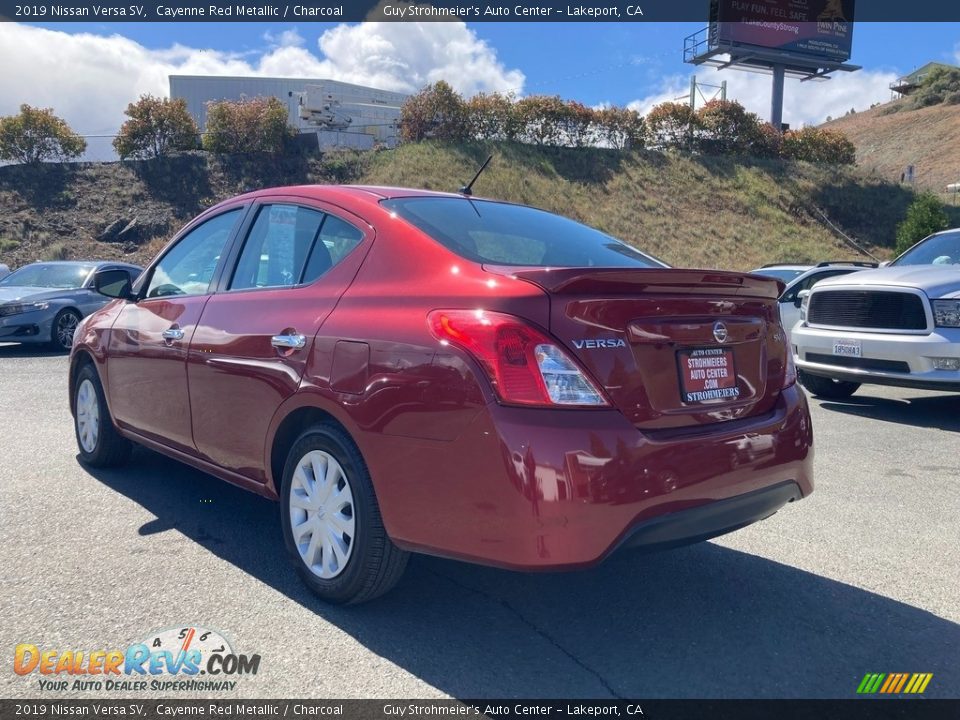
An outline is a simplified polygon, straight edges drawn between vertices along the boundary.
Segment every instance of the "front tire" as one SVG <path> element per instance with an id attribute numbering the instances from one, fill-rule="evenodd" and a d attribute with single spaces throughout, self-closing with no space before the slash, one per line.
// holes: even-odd
<path id="1" fill-rule="evenodd" d="M 49 344 L 52 349 L 59 352 L 68 352 L 72 349 L 73 337 L 81 319 L 80 315 L 77 311 L 68 308 L 58 312 L 54 318 L 51 328 L 51 335 Z"/>
<path id="2" fill-rule="evenodd" d="M 800 383 L 814 395 L 826 399 L 844 399 L 853 395 L 861 385 L 857 383 L 837 380 L 831 378 L 813 375 L 802 371 L 798 374 Z"/>
<path id="3" fill-rule="evenodd" d="M 95 368 L 90 364 L 86 364 L 78 373 L 75 385 L 74 408 L 74 418 L 75 432 L 79 453 L 83 462 L 94 467 L 113 467 L 124 464 L 129 458 L 132 447 L 131 442 L 119 435 L 111 419 L 100 380 Z"/>
<path id="4" fill-rule="evenodd" d="M 330 425 L 319 425 L 307 431 L 295 442 L 288 455 L 284 470 L 281 494 L 281 519 L 286 549 L 302 579 L 323 600 L 339 604 L 353 604 L 373 599 L 389 590 L 400 580 L 410 555 L 395 546 L 386 533 L 368 470 L 359 449 L 341 428 Z"/>

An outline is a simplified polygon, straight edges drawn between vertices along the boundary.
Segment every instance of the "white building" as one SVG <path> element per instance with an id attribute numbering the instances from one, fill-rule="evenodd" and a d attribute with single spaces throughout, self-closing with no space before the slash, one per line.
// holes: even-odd
<path id="1" fill-rule="evenodd" d="M 207 103 L 220 100 L 238 100 L 259 97 L 276 97 L 287 105 L 290 124 L 304 134 L 316 134 L 320 148 L 340 146 L 367 149 L 378 143 L 393 147 L 396 143 L 400 107 L 408 96 L 404 94 L 324 79 L 170 75 L 170 98 L 186 100 L 188 110 L 203 131 L 206 123 Z"/>

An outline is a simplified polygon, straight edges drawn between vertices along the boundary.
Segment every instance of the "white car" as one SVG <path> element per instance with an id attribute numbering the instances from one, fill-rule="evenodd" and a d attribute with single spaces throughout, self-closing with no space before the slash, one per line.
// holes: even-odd
<path id="1" fill-rule="evenodd" d="M 815 266 L 793 265 L 771 265 L 756 269 L 751 273 L 775 277 L 782 280 L 787 284 L 779 299 L 779 308 L 781 323 L 787 334 L 788 341 L 792 328 L 800 321 L 801 293 L 809 290 L 819 282 L 828 278 L 877 267 L 875 263 L 852 261 L 842 261 L 838 262 L 824 262 Z"/>
<path id="2" fill-rule="evenodd" d="M 884 268 L 860 272 L 823 281 L 802 297 L 801 322 L 792 330 L 791 341 L 800 381 L 813 394 L 826 398 L 842 398 L 850 396 L 864 383 L 960 392 L 960 232 L 959 228 L 932 235 L 920 242 Z"/>

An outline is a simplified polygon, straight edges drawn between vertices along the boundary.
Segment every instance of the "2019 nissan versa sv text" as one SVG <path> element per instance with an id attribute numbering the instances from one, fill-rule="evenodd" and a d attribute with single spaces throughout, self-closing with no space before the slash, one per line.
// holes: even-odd
<path id="1" fill-rule="evenodd" d="M 360 602 L 386 591 L 399 579 L 410 552 L 423 552 L 514 569 L 567 569 L 593 565 L 621 546 L 667 547 L 707 539 L 757 521 L 811 492 L 812 434 L 809 414 L 777 316 L 778 281 L 741 273 L 674 269 L 594 229 L 537 209 L 459 195 L 380 187 L 301 186 L 260 191 L 223 202 L 188 224 L 134 284 L 110 271 L 97 274 L 96 287 L 117 300 L 81 322 L 71 354 L 70 397 L 81 459 L 93 467 L 120 464 L 134 441 L 279 502 L 286 548 L 308 586 L 330 602 Z"/>

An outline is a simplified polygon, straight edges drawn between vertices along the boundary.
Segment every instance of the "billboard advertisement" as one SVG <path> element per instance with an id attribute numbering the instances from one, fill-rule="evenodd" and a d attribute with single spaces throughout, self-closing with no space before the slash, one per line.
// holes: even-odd
<path id="1" fill-rule="evenodd" d="M 719 43 L 758 47 L 794 53 L 816 59 L 842 63 L 850 58 L 852 44 L 854 0 L 711 0 L 711 37 Z"/>

